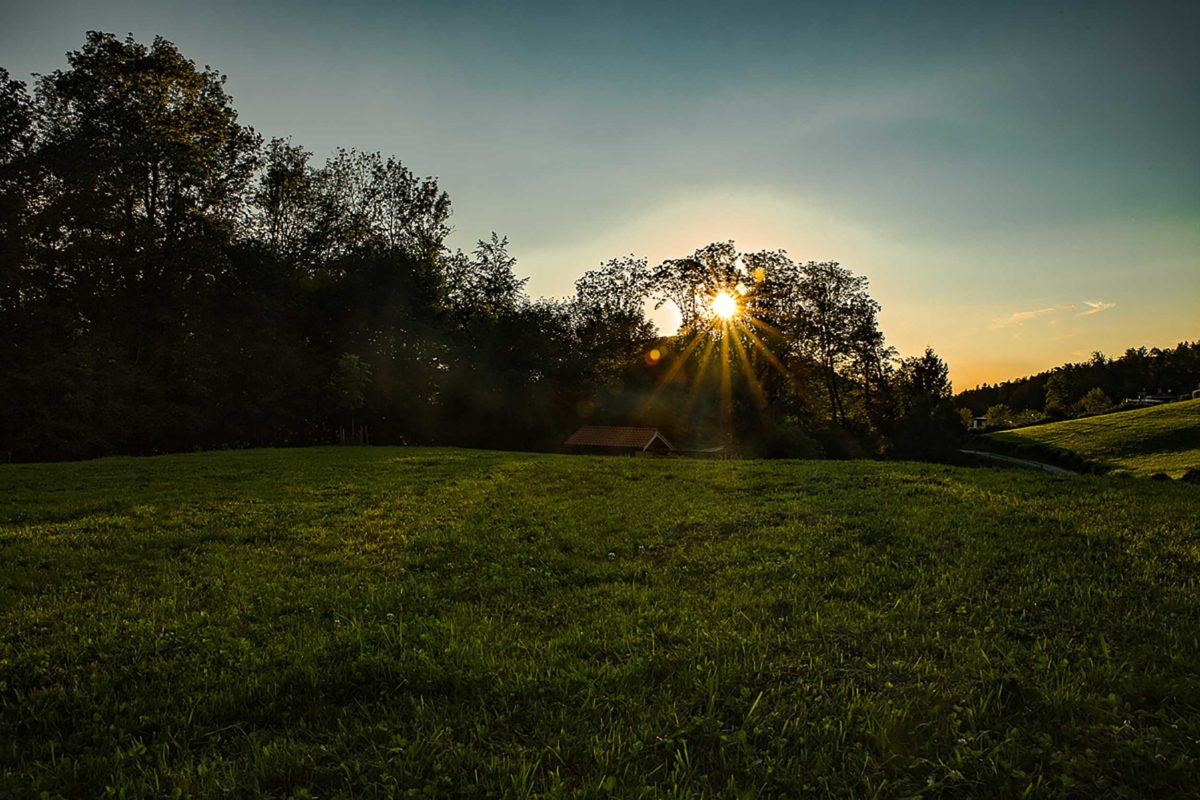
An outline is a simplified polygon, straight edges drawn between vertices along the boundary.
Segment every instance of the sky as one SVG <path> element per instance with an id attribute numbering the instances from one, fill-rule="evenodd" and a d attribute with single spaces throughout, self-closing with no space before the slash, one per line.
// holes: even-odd
<path id="1" fill-rule="evenodd" d="M 1091 355 L 1200 339 L 1200 47 L 1200 3 L 936 3 L 368 2 L 231 2 L 0 0 L 0 64 L 20 79 L 61 68 L 89 30 L 171 39 L 193 61 L 222 71 L 241 120 L 267 137 L 288 136 L 322 159 L 338 146 L 393 154 L 418 175 L 435 176 L 454 202 L 452 245 L 468 249 L 494 231 L 504 235 L 533 296 L 566 296 L 582 272 L 630 253 L 657 261 L 689 254 L 709 242 L 734 240 L 742 250 L 785 249 L 794 260 L 835 260 L 869 279 L 888 341 L 906 356 L 932 346 L 949 365 L 956 390 L 1018 377 Z M 665 309 L 655 317 L 664 330 L 673 323 Z"/>

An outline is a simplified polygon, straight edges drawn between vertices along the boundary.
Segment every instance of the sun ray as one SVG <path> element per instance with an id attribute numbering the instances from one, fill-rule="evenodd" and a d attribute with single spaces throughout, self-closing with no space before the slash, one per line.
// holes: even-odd
<path id="1" fill-rule="evenodd" d="M 791 372 L 755 333 L 747 328 L 744 331 L 767 361 L 774 368 L 794 385 L 798 385 L 794 375 Z"/>
<path id="2" fill-rule="evenodd" d="M 780 329 L 765 320 L 748 313 L 745 316 L 745 320 L 756 328 L 768 333 L 775 335 L 782 335 Z"/>
<path id="3" fill-rule="evenodd" d="M 716 410 L 725 437 L 731 437 L 733 432 L 734 379 L 745 380 L 758 414 L 765 414 L 770 404 L 767 394 L 776 391 L 764 382 L 772 372 L 781 376 L 785 385 L 800 387 L 800 380 L 766 342 L 782 339 L 783 335 L 774 325 L 754 315 L 753 294 L 742 286 L 730 282 L 730 276 L 713 273 L 709 288 L 692 297 L 695 315 L 682 329 L 676 340 L 687 339 L 686 345 L 661 377 L 643 406 L 647 410 L 655 406 L 666 387 L 676 382 L 681 371 L 694 364 L 686 381 L 689 386 L 681 411 L 683 419 L 689 419 L 706 394 L 718 402 Z M 771 378 L 770 386 L 778 387 Z"/>
<path id="4" fill-rule="evenodd" d="M 733 336 L 733 342 L 734 348 L 744 369 L 747 380 L 755 399 L 758 408 L 761 412 L 767 408 L 768 402 L 762 387 L 758 379 L 746 349 L 741 340 L 741 336 Z"/>
<path id="5" fill-rule="evenodd" d="M 729 350 L 729 336 L 723 335 L 720 342 L 721 392 L 721 409 L 723 417 L 723 424 L 727 435 L 732 435 L 732 395 L 731 368 Z M 727 321 L 724 326 L 724 332 L 728 334 L 729 324 Z"/>
<path id="6" fill-rule="evenodd" d="M 716 342 L 711 338 L 706 338 L 706 346 L 700 357 L 700 370 L 692 384 L 684 408 L 684 416 L 689 416 L 699 397 L 700 390 L 707 376 L 708 369 L 712 362 L 711 355 Z"/>
<path id="7" fill-rule="evenodd" d="M 656 401 L 661 393 L 674 379 L 686 365 L 689 357 L 704 341 L 705 337 L 693 336 L 683 351 L 676 355 L 672 363 L 644 404 L 643 411 L 649 410 Z"/>

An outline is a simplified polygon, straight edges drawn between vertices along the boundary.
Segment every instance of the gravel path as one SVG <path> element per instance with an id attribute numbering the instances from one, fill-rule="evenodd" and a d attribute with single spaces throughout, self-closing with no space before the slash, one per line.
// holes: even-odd
<path id="1" fill-rule="evenodd" d="M 1046 463 L 976 450 L 967 450 L 963 449 L 958 452 L 994 460 L 1040 469 L 1053 474 L 1068 475 L 1079 475 L 1077 472 Z"/>

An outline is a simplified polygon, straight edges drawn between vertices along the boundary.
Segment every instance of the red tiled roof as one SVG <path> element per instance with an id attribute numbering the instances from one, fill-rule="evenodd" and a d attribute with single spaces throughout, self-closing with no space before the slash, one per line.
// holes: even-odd
<path id="1" fill-rule="evenodd" d="M 565 445 L 576 446 L 630 448 L 642 450 L 648 447 L 657 436 L 670 449 L 675 449 L 656 428 L 644 427 L 598 426 L 584 426 L 578 430 L 566 441 Z"/>

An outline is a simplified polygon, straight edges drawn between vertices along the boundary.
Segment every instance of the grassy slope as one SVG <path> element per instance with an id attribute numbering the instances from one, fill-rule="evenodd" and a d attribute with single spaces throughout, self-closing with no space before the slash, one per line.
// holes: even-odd
<path id="1" fill-rule="evenodd" d="M 109 788 L 130 795 L 280 794 L 308 786 L 319 796 L 774 796 L 818 795 L 1015 797 L 1033 786 L 1035 796 L 1188 796 L 1200 782 L 1200 529 L 1197 486 L 898 463 L 730 462 L 570 457 L 382 448 L 242 452 L 56 465 L 0 466 L 0 793 L 90 796 Z"/>
<path id="2" fill-rule="evenodd" d="M 1200 468 L 1200 400 L 1190 400 L 1149 408 L 1052 423 L 991 434 L 998 439 L 1010 442 L 1032 441 L 1072 451 L 1091 461 L 1107 464 L 1130 474 L 1146 476 L 1159 472 L 1178 477 L 1191 468 Z"/>

